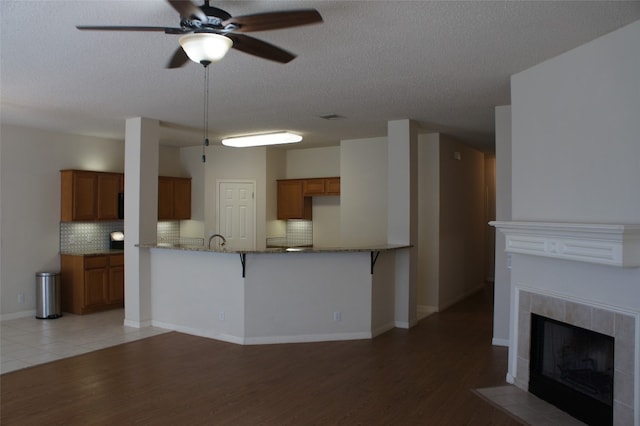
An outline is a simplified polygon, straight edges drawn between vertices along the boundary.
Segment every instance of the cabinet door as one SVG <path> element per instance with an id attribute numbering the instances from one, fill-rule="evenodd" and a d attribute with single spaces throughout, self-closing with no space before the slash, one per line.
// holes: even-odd
<path id="1" fill-rule="evenodd" d="M 84 307 L 98 306 L 106 304 L 106 288 L 108 276 L 106 267 L 101 269 L 93 269 L 85 270 L 84 277 Z"/>
<path id="2" fill-rule="evenodd" d="M 318 195 L 324 195 L 326 190 L 325 185 L 325 178 L 316 178 L 314 179 L 307 179 L 303 180 L 303 195 L 307 196 Z"/>
<path id="3" fill-rule="evenodd" d="M 278 220 L 293 219 L 302 219 L 311 220 L 312 214 L 311 197 L 303 197 L 303 184 L 302 180 L 278 180 Z"/>
<path id="4" fill-rule="evenodd" d="M 159 177 L 158 186 L 158 220 L 172 220 L 174 215 L 174 190 L 173 179 L 166 177 Z"/>
<path id="5" fill-rule="evenodd" d="M 118 220 L 118 194 L 121 184 L 121 177 L 119 174 L 105 173 L 98 173 L 97 177 L 98 191 L 98 197 L 97 220 Z"/>
<path id="6" fill-rule="evenodd" d="M 111 255 L 109 262 L 110 265 L 109 270 L 109 277 L 107 291 L 107 303 L 112 304 L 120 304 L 124 302 L 124 254 L 119 254 L 117 255 Z"/>
<path id="7" fill-rule="evenodd" d="M 326 195 L 340 195 L 340 177 L 335 177 L 333 178 L 329 178 L 325 179 L 325 191 Z"/>
<path id="8" fill-rule="evenodd" d="M 107 297 L 107 303 L 111 304 L 120 303 L 124 302 L 124 267 L 122 266 L 109 267 L 109 279 Z"/>
<path id="9" fill-rule="evenodd" d="M 73 171 L 72 216 L 72 220 L 76 221 L 89 220 L 95 220 L 97 213 L 97 199 L 96 195 L 97 189 L 97 174 L 93 172 Z"/>
<path id="10" fill-rule="evenodd" d="M 177 220 L 187 220 L 191 218 L 191 179 L 187 178 L 176 178 L 173 180 L 174 190 L 173 188 L 174 195 L 173 218 Z"/>

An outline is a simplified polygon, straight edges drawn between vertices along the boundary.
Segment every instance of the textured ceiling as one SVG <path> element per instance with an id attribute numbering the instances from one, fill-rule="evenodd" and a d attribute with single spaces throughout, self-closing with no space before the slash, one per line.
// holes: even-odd
<path id="1" fill-rule="evenodd" d="M 333 145 L 341 140 L 385 135 L 388 120 L 410 118 L 420 123 L 421 127 L 448 133 L 487 152 L 493 150 L 494 106 L 510 104 L 509 76 L 640 18 L 640 2 L 596 1 L 464 1 L 211 1 L 235 16 L 282 9 L 316 8 L 325 19 L 323 24 L 250 34 L 299 55 L 286 66 L 261 59 L 234 50 L 210 68 L 210 124 L 212 140 L 219 141 L 222 136 L 284 129 L 299 132 L 305 137 L 302 147 Z M 202 141 L 204 70 L 193 62 L 178 70 L 164 68 L 178 44 L 178 36 L 160 33 L 106 32 L 80 32 L 74 25 L 119 25 L 178 26 L 178 14 L 163 0 L 111 1 L 55 1 L 1 0 L 0 66 L 1 118 L 3 123 L 113 138 L 123 139 L 126 118 L 141 116 L 161 120 L 164 144 L 197 145 Z M 327 122 L 318 116 L 335 113 L 346 118 Z"/>

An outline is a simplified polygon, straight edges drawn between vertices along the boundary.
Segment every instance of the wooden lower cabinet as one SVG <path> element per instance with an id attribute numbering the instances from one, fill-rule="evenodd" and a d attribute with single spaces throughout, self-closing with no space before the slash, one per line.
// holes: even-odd
<path id="1" fill-rule="evenodd" d="M 124 254 L 113 254 L 111 255 L 61 255 L 61 292 L 62 310 L 75 314 L 84 314 L 109 309 L 124 307 Z"/>

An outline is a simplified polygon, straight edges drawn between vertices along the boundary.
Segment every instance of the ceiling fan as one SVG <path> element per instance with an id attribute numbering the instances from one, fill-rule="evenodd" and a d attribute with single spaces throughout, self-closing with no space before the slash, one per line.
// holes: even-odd
<path id="1" fill-rule="evenodd" d="M 169 34 L 208 33 L 222 35 L 230 39 L 233 43 L 232 48 L 259 57 L 281 63 L 287 63 L 294 59 L 296 55 L 276 46 L 245 34 L 249 32 L 271 30 L 319 23 L 324 20 L 316 9 L 306 9 L 268 12 L 234 17 L 224 10 L 209 5 L 209 0 L 205 0 L 203 6 L 198 6 L 187 0 L 166 0 L 180 15 L 180 27 L 124 26 L 76 26 L 80 30 L 129 31 L 163 32 Z M 183 49 L 179 47 L 175 52 L 166 68 L 178 68 L 188 62 L 189 58 Z"/>

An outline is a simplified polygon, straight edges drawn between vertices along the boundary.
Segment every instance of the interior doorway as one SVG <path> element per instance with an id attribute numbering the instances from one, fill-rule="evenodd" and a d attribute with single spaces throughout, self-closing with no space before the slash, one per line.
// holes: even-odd
<path id="1" fill-rule="evenodd" d="M 256 227 L 255 218 L 255 181 L 225 180 L 218 180 L 218 198 L 217 225 L 218 233 L 222 234 L 227 240 L 226 247 L 230 249 L 239 250 L 250 250 L 255 249 L 255 231 Z"/>

